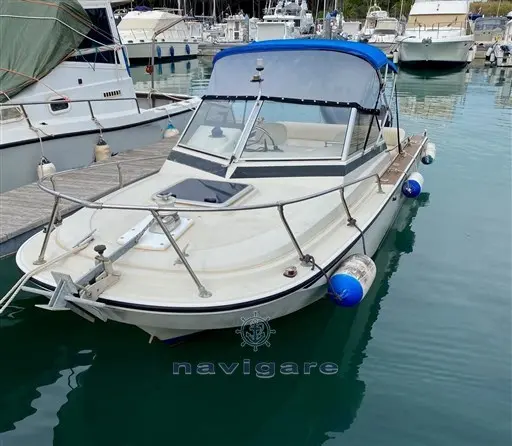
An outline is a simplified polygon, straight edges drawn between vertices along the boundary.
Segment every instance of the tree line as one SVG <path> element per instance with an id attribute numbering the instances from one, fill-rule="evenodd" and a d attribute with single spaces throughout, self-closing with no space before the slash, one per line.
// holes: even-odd
<path id="1" fill-rule="evenodd" d="M 242 11 L 250 16 L 262 17 L 268 0 L 215 0 L 215 14 L 218 18 Z M 375 0 L 338 0 L 337 3 L 346 20 L 363 19 L 366 15 L 368 8 Z M 476 13 L 480 10 L 484 15 L 504 15 L 512 10 L 512 1 L 490 0 L 484 3 L 472 3 L 470 7 L 471 11 Z M 180 0 L 182 9 L 189 15 L 213 15 L 213 0 Z M 402 15 L 407 16 L 415 0 L 378 0 L 377 4 L 382 9 L 388 11 L 390 16 L 398 18 L 402 8 Z M 163 7 L 178 8 L 178 0 L 133 0 L 133 6 Z M 317 19 L 323 17 L 324 0 L 307 0 L 308 7 Z M 327 0 L 327 12 L 334 10 L 335 0 Z M 272 0 L 272 7 L 276 4 L 278 0 Z"/>

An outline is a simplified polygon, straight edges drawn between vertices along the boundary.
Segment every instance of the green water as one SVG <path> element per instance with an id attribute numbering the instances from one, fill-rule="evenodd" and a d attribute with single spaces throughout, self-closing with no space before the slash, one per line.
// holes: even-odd
<path id="1" fill-rule="evenodd" d="M 148 337 L 136 328 L 113 323 L 89 323 L 70 313 L 49 313 L 32 306 L 45 300 L 24 294 L 0 321 L 0 446 L 85 445 L 197 445 L 488 446 L 510 445 L 511 433 L 511 169 L 512 71 L 479 67 L 435 77 L 401 72 L 399 87 L 402 126 L 417 133 L 427 129 L 439 152 L 436 163 L 424 169 L 426 193 L 404 207 L 375 259 L 379 271 L 374 286 L 358 309 L 337 309 L 327 299 L 281 320 L 272 321 L 271 345 L 256 352 L 240 345 L 241 337 L 232 330 L 205 333 L 188 342 L 172 348 L 160 343 L 148 344 Z M 331 362 L 338 365 L 338 373 L 328 376 L 313 370 L 310 375 L 256 374 L 255 364 L 262 361 L 280 363 Z M 173 374 L 175 362 L 241 363 L 231 376 L 217 367 L 215 375 Z M 19 276 L 12 258 L 0 262 L 0 292 L 4 292 Z M 210 68 L 204 65 L 191 68 L 179 81 L 197 91 Z M 142 72 L 134 72 L 140 88 L 148 77 Z"/>

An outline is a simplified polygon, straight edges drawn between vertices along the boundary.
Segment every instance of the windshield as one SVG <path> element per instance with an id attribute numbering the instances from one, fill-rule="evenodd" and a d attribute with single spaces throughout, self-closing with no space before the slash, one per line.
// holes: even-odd
<path id="1" fill-rule="evenodd" d="M 353 133 L 348 154 L 352 154 L 363 148 L 370 122 L 371 115 L 361 115 L 354 109 L 343 107 L 336 107 L 278 102 L 266 100 L 261 107 L 255 124 L 242 152 L 242 159 L 310 159 L 314 158 L 325 159 L 341 159 L 351 112 L 357 113 L 356 126 Z M 372 131 L 369 144 L 374 142 L 379 131 L 375 125 L 376 135 Z"/>
<path id="2" fill-rule="evenodd" d="M 306 159 L 341 159 L 351 113 L 356 114 L 348 155 L 355 153 L 375 143 L 379 131 L 375 121 L 371 119 L 371 115 L 361 113 L 354 108 L 265 100 L 258 104 L 258 114 L 246 141 L 241 155 L 241 159 L 287 159 L 291 160 Z M 205 99 L 202 103 L 182 137 L 179 145 L 197 151 L 230 160 L 242 136 L 242 132 L 255 105 L 255 100 L 229 100 Z"/>
<path id="3" fill-rule="evenodd" d="M 506 19 L 504 20 L 497 18 L 495 19 L 491 18 L 488 18 L 484 19 L 475 21 L 475 30 L 477 31 L 488 30 L 493 30 L 497 28 L 502 29 L 504 29 L 506 23 Z"/>
<path id="4" fill-rule="evenodd" d="M 202 102 L 199 108 L 182 137 L 179 144 L 184 147 L 228 159 L 232 155 L 255 102 L 254 100 L 219 100 L 207 99 Z"/>

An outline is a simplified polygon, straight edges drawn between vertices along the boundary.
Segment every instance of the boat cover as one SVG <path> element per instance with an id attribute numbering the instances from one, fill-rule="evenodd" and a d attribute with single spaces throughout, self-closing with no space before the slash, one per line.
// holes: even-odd
<path id="1" fill-rule="evenodd" d="M 250 82 L 256 70 L 256 60 L 262 59 L 264 67 L 262 74 L 261 91 L 263 97 L 299 100 L 323 101 L 347 106 L 353 104 L 369 110 L 376 109 L 382 85 L 379 70 L 386 66 L 395 71 L 396 67 L 382 51 L 367 44 L 317 39 L 291 39 L 259 42 L 220 51 L 214 58 L 214 67 L 210 80 L 207 94 L 211 96 L 257 96 L 260 86 L 258 82 Z"/>
<path id="2" fill-rule="evenodd" d="M 319 39 L 282 39 L 278 40 L 256 42 L 246 45 L 230 48 L 217 53 L 213 61 L 214 65 L 219 60 L 225 57 L 235 54 L 255 52 L 305 50 L 330 51 L 348 54 L 361 58 L 367 62 L 376 69 L 381 69 L 387 64 L 393 72 L 398 72 L 397 68 L 395 64 L 387 58 L 386 54 L 380 49 L 364 43 L 337 40 Z"/>
<path id="3" fill-rule="evenodd" d="M 92 27 L 88 15 L 77 0 L 0 0 L 0 40 L 1 44 L 0 59 L 0 103 L 5 102 L 19 93 L 28 86 L 47 75 L 53 69 L 75 49 L 79 46 Z"/>

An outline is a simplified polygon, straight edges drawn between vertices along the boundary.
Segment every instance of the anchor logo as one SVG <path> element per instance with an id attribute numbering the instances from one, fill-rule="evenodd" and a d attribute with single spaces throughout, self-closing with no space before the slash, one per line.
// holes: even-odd
<path id="1" fill-rule="evenodd" d="M 270 326 L 268 322 L 269 318 L 262 318 L 256 310 L 250 318 L 241 317 L 242 323 L 241 328 L 237 329 L 235 332 L 241 336 L 242 340 L 241 347 L 248 346 L 252 347 L 254 352 L 257 352 L 259 347 L 265 346 L 270 347 L 269 339 L 271 335 L 276 333 L 276 330 L 270 328 Z"/>

